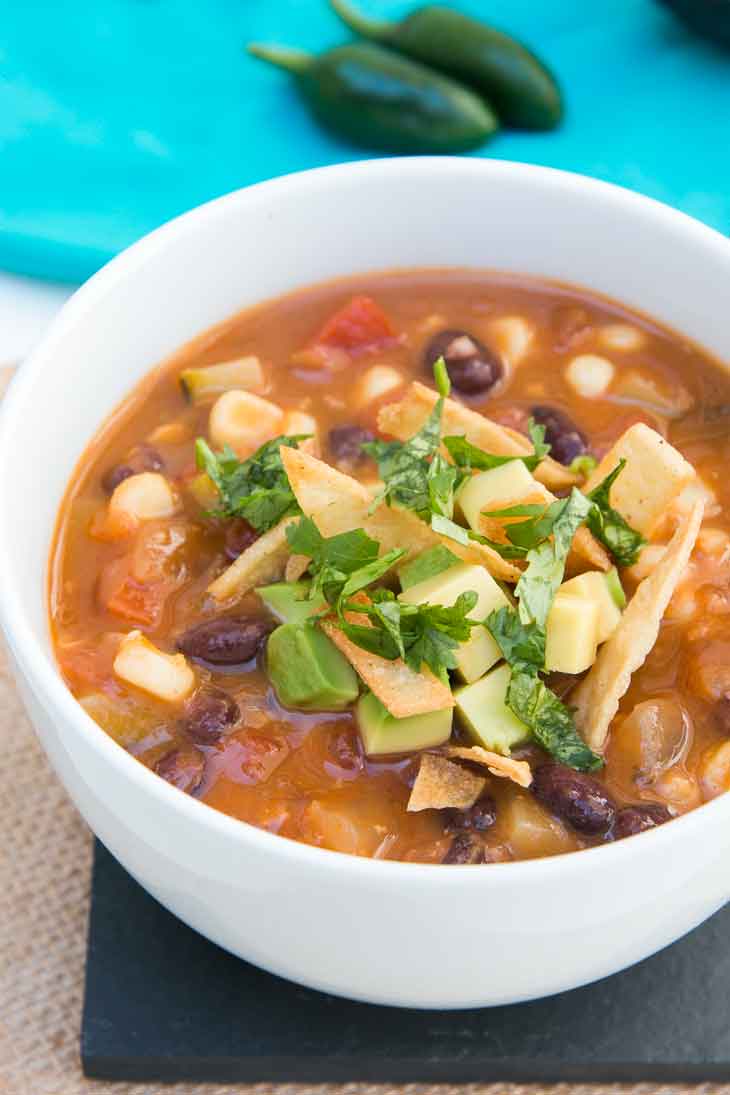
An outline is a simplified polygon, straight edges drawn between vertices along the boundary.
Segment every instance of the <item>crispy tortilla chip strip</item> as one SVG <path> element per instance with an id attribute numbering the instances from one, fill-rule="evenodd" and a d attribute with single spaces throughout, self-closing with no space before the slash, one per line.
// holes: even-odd
<path id="1" fill-rule="evenodd" d="M 226 601 L 234 597 L 241 597 L 258 585 L 281 578 L 284 574 L 287 561 L 291 553 L 286 536 L 286 527 L 298 518 L 286 518 L 258 538 L 209 586 L 207 592 L 219 602 Z"/>
<path id="2" fill-rule="evenodd" d="M 698 501 L 688 516 L 678 528 L 654 571 L 639 584 L 615 631 L 601 648 L 596 661 L 587 675 L 571 695 L 570 704 L 575 707 L 575 723 L 588 745 L 596 752 L 603 752 L 610 724 L 618 709 L 620 699 L 628 689 L 632 674 L 642 665 L 658 638 L 661 621 L 675 589 L 688 563 L 700 529 L 704 508 L 704 501 Z"/>
<path id="3" fill-rule="evenodd" d="M 466 747 L 462 746 L 445 746 L 444 753 L 447 757 L 460 759 L 486 766 L 491 774 L 500 778 L 508 778 L 523 788 L 529 787 L 532 782 L 532 776 L 530 765 L 525 761 L 518 761 L 487 750 L 479 746 Z"/>
<path id="4" fill-rule="evenodd" d="M 501 425 L 451 399 L 446 399 L 442 421 L 442 435 L 463 435 L 470 442 L 486 451 L 499 455 L 522 455 L 532 452 L 532 445 L 528 438 L 516 431 Z M 383 406 L 378 415 L 378 427 L 381 432 L 401 440 L 407 440 L 421 428 L 437 401 L 437 393 L 415 380 L 400 401 Z M 534 474 L 537 479 L 553 489 L 563 489 L 579 483 L 579 477 L 548 456 L 539 465 Z"/>
<path id="5" fill-rule="evenodd" d="M 648 537 L 664 516 L 670 505 L 688 483 L 696 477 L 695 468 L 657 432 L 643 423 L 637 423 L 624 432 L 593 471 L 583 489 L 586 494 L 595 488 L 614 469 L 621 459 L 626 459 L 626 465 L 611 488 L 610 503 L 634 529 Z"/>
<path id="6" fill-rule="evenodd" d="M 371 491 L 354 479 L 297 449 L 282 446 L 281 457 L 292 489 L 303 512 L 314 520 L 321 534 L 327 537 L 361 527 L 372 537 L 379 542 L 384 553 L 393 548 L 404 548 L 410 558 L 435 545 L 444 543 L 456 555 L 465 561 L 484 565 L 494 577 L 513 582 L 519 578 L 520 571 L 490 548 L 475 542 L 463 545 L 439 535 L 411 511 L 382 504 L 372 514 L 368 513 L 372 500 Z"/>
<path id="7" fill-rule="evenodd" d="M 425 753 L 421 757 L 419 769 L 407 806 L 407 812 L 415 812 L 427 809 L 439 809 L 448 808 L 467 809 L 478 800 L 486 784 L 486 780 L 461 765 L 448 760 L 444 755 Z"/>
<path id="8" fill-rule="evenodd" d="M 453 707 L 454 699 L 449 687 L 436 678 L 427 668 L 420 672 L 415 672 L 400 659 L 389 660 L 356 646 L 332 621 L 326 620 L 319 624 L 327 635 L 344 655 L 364 682 L 391 714 L 398 719 Z M 346 613 L 348 620 L 361 622 L 364 618 Z"/>

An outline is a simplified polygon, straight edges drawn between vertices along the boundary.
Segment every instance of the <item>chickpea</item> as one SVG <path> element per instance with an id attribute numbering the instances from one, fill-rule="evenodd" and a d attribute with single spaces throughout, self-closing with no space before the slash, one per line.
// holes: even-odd
<path id="1" fill-rule="evenodd" d="M 723 741 L 707 749 L 701 759 L 698 771 L 700 787 L 704 800 L 709 800 L 730 789 L 730 741 Z"/>

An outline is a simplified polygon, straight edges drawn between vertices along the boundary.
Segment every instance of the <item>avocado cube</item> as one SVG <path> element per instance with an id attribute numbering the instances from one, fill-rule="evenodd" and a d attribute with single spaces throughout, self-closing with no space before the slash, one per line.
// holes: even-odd
<path id="1" fill-rule="evenodd" d="M 476 743 L 489 750 L 508 756 L 511 748 L 526 741 L 531 737 L 527 726 L 519 720 L 506 704 L 506 698 L 511 672 L 508 664 L 500 664 L 479 680 L 456 691 L 454 695 L 457 714 L 462 724 Z"/>
<path id="2" fill-rule="evenodd" d="M 357 675 L 345 657 L 316 625 L 305 623 L 285 623 L 274 630 L 268 639 L 266 660 L 269 677 L 280 703 L 285 707 L 302 710 L 343 710 L 357 699 L 359 688 Z"/>
<path id="3" fill-rule="evenodd" d="M 598 637 L 599 608 L 596 602 L 585 597 L 559 591 L 555 598 L 547 619 L 545 665 L 547 670 L 573 674 L 581 673 L 592 665 L 596 658 Z"/>
<path id="4" fill-rule="evenodd" d="M 469 614 L 470 619 L 484 621 L 492 611 L 510 604 L 505 592 L 483 566 L 460 563 L 409 588 L 398 597 L 402 602 L 412 604 L 438 604 L 450 608 L 461 594 L 468 591 L 476 591 L 478 598 L 476 604 Z M 485 627 L 480 626 L 472 629 L 471 637 L 456 650 L 457 670 L 464 681 L 471 683 L 480 677 L 500 659 L 501 655 L 498 645 Z"/>
<path id="5" fill-rule="evenodd" d="M 530 473 L 522 460 L 516 459 L 493 469 L 477 473 L 467 480 L 458 492 L 457 499 L 458 505 L 470 527 L 475 531 L 481 531 L 481 513 L 486 510 L 503 508 L 507 505 L 520 503 L 524 499 L 545 496 L 546 504 L 552 497 L 545 489 Z"/>
<path id="6" fill-rule="evenodd" d="M 365 753 L 369 756 L 409 752 L 439 746 L 448 741 L 451 735 L 453 710 L 448 708 L 398 719 L 390 714 L 373 693 L 368 692 L 361 697 L 356 706 L 356 715 Z"/>
<path id="7" fill-rule="evenodd" d="M 616 601 L 608 582 L 608 575 L 598 571 L 590 571 L 579 575 L 562 584 L 558 592 L 558 596 L 568 595 L 582 597 L 589 601 L 595 602 L 598 610 L 598 619 L 597 642 L 600 644 L 610 637 L 620 621 L 621 617 L 621 610 Z"/>
<path id="8" fill-rule="evenodd" d="M 320 613 L 327 607 L 324 601 L 312 601 L 308 599 L 309 593 L 309 583 L 300 581 L 291 583 L 281 582 L 257 588 L 256 591 L 270 612 L 282 623 L 302 623 L 313 615 Z"/>
<path id="9" fill-rule="evenodd" d="M 459 563 L 459 558 L 455 555 L 445 546 L 439 544 L 427 550 L 405 564 L 398 572 L 401 587 L 404 592 L 414 585 L 426 580 Z"/>

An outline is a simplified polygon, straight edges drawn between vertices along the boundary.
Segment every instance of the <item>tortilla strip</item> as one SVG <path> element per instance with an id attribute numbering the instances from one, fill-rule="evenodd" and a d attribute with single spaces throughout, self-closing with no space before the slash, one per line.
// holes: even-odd
<path id="1" fill-rule="evenodd" d="M 289 518 L 283 520 L 258 538 L 209 586 L 207 592 L 219 602 L 242 596 L 256 586 L 282 577 L 291 552 L 286 536 L 286 528 L 298 518 Z"/>
<path id="2" fill-rule="evenodd" d="M 427 809 L 439 809 L 448 808 L 467 809 L 477 801 L 486 786 L 486 780 L 463 766 L 448 760 L 444 755 L 425 753 L 421 757 L 419 769 L 407 806 L 407 812 L 415 812 Z"/>
<path id="3" fill-rule="evenodd" d="M 484 565 L 495 578 L 516 582 L 521 572 L 491 548 L 473 541 L 462 545 L 435 532 L 412 511 L 381 504 L 371 515 L 369 511 L 372 501 L 371 491 L 351 477 L 297 449 L 282 446 L 280 453 L 292 489 L 303 512 L 314 520 L 321 534 L 327 537 L 361 527 L 372 537 L 379 542 L 383 553 L 396 547 L 408 551 L 404 561 L 442 542 L 463 561 Z"/>
<path id="4" fill-rule="evenodd" d="M 320 623 L 321 628 L 344 655 L 367 686 L 394 717 L 402 718 L 454 707 L 455 702 L 449 687 L 441 681 L 427 668 L 420 672 L 415 672 L 400 659 L 389 660 L 370 652 L 355 644 L 330 620 L 325 620 Z M 362 622 L 364 618 L 347 612 L 346 617 L 350 622 Z"/>
<path id="5" fill-rule="evenodd" d="M 575 707 L 575 723 L 590 748 L 597 752 L 603 752 L 610 724 L 618 709 L 620 699 L 628 689 L 632 675 L 643 663 L 656 642 L 662 618 L 678 583 L 688 563 L 701 526 L 705 502 L 699 500 L 678 528 L 653 572 L 639 584 L 614 633 L 602 647 L 592 668 L 570 697 L 571 706 Z"/>
<path id="6" fill-rule="evenodd" d="M 515 760 L 477 746 L 466 747 L 462 746 L 446 746 L 443 753 L 448 757 L 457 758 L 486 766 L 489 772 L 496 777 L 509 779 L 522 787 L 529 787 L 532 782 L 532 774 L 528 762 Z"/>
<path id="7" fill-rule="evenodd" d="M 301 578 L 309 567 L 310 559 L 305 555 L 295 554 L 290 556 L 286 564 L 284 574 L 284 580 L 287 582 L 296 582 Z"/>
<path id="8" fill-rule="evenodd" d="M 622 434 L 590 475 L 583 489 L 586 494 L 595 488 L 614 469 L 621 459 L 626 459 L 626 465 L 611 488 L 610 497 L 611 504 L 633 528 L 648 538 L 665 514 L 670 505 L 686 485 L 695 478 L 696 472 L 692 465 L 656 431 L 641 422 L 632 426 Z"/>
<path id="9" fill-rule="evenodd" d="M 451 399 L 445 399 L 442 423 L 442 435 L 463 435 L 470 442 L 486 451 L 499 455 L 522 455 L 532 452 L 531 441 L 517 431 L 503 426 Z M 438 400 L 438 393 L 415 380 L 400 401 L 383 406 L 378 415 L 378 428 L 383 433 L 404 441 L 412 437 L 423 425 Z M 563 489 L 579 483 L 579 477 L 548 456 L 534 471 L 535 478 L 554 489 Z"/>

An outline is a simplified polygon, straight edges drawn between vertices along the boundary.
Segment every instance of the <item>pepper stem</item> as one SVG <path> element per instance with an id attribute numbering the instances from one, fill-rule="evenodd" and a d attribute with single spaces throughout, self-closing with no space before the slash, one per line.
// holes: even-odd
<path id="1" fill-rule="evenodd" d="M 277 67 L 282 68 L 296 75 L 300 75 L 307 71 L 312 62 L 312 54 L 298 49 L 288 47 L 255 43 L 250 43 L 247 47 L 247 51 L 254 56 L 267 62 Z"/>
<path id="2" fill-rule="evenodd" d="M 334 11 L 348 27 L 356 33 L 368 38 L 378 40 L 386 40 L 391 36 L 394 24 L 386 20 L 371 19 L 364 16 L 353 8 L 347 0 L 330 0 L 330 4 Z"/>

